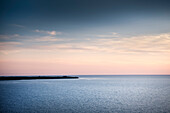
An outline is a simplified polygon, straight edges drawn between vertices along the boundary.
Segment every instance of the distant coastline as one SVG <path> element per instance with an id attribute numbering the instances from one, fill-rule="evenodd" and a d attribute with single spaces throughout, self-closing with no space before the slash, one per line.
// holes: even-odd
<path id="1" fill-rule="evenodd" d="M 37 79 L 77 79 L 80 77 L 72 76 L 0 76 L 0 80 L 24 80 Z"/>

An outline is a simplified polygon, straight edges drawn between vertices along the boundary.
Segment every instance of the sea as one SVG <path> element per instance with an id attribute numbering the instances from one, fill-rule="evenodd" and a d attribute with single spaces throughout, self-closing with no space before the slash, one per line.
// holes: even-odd
<path id="1" fill-rule="evenodd" d="M 82 75 L 77 79 L 53 79 L 31 80 L 0 80 L 0 113 L 170 113 L 170 75 L 108 75 Z"/>

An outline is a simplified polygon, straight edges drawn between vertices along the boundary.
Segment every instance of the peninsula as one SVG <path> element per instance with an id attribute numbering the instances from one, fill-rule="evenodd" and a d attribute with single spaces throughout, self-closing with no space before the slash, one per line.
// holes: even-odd
<path id="1" fill-rule="evenodd" d="M 24 80 L 37 79 L 77 79 L 80 77 L 72 76 L 0 76 L 0 80 Z"/>

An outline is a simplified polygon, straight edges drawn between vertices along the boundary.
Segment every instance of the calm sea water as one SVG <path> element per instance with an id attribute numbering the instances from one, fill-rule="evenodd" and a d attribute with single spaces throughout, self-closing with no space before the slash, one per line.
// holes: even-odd
<path id="1" fill-rule="evenodd" d="M 70 79 L 40 80 L 18 80 L 4 81 L 0 81 L 0 112 L 3 113 L 125 113 L 135 113 L 139 112 L 144 113 L 170 113 L 170 76 L 80 76 L 80 79 Z"/>

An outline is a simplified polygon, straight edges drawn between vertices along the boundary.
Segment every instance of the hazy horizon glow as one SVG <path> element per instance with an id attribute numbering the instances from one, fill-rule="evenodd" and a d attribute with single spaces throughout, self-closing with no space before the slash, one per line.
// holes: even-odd
<path id="1" fill-rule="evenodd" d="M 93 75 L 101 75 L 106 74 L 110 75 L 135 74 L 143 75 L 152 74 L 170 74 L 170 7 L 169 9 L 170 2 L 165 0 L 155 0 L 157 1 L 149 0 L 150 1 L 141 0 L 137 2 L 133 0 L 122 1 L 120 0 L 110 0 L 104 1 L 100 0 L 84 1 L 81 2 L 76 0 L 68 1 L 44 1 L 40 2 L 39 0 L 26 2 L 21 0 L 14 2 L 6 0 L 8 1 L 2 1 L 1 14 L 2 19 L 1 20 L 2 25 L 0 28 L 0 75 Z"/>

